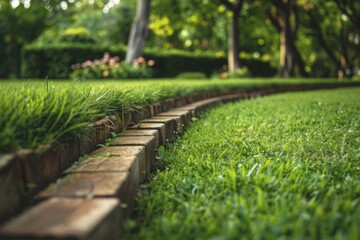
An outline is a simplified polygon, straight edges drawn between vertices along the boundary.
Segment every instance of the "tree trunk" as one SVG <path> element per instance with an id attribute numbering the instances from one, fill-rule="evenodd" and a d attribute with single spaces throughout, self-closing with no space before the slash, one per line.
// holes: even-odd
<path id="1" fill-rule="evenodd" d="M 280 38 L 280 60 L 279 75 L 283 77 L 290 77 L 294 76 L 294 57 L 293 52 L 291 46 L 291 38 L 289 34 L 289 29 L 286 23 L 285 25 L 281 27 Z"/>
<path id="2" fill-rule="evenodd" d="M 346 47 L 343 41 L 341 43 L 340 58 L 341 68 L 339 72 L 338 70 L 338 76 L 339 80 L 343 80 L 345 78 L 351 79 L 353 77 L 354 73 L 354 67 L 348 55 L 348 52 Z"/>
<path id="3" fill-rule="evenodd" d="M 294 64 L 293 43 L 294 39 L 292 38 L 293 33 L 291 29 L 290 20 L 291 11 L 290 6 L 290 1 L 292 0 L 290 0 L 285 3 L 283 8 L 281 8 L 280 15 L 280 45 L 281 43 L 280 52 L 280 65 L 279 72 L 280 76 L 285 77 L 293 77 L 294 75 Z"/>
<path id="4" fill-rule="evenodd" d="M 324 50 L 336 67 L 338 70 L 340 67 L 340 63 L 335 54 L 333 49 L 328 45 L 326 40 L 322 29 L 320 25 L 318 20 L 312 11 L 312 9 L 305 9 L 305 13 L 309 16 L 310 22 L 309 21 L 309 26 L 313 31 L 315 35 L 317 40 L 320 45 Z"/>
<path id="5" fill-rule="evenodd" d="M 233 15 L 231 20 L 229 23 L 229 28 L 228 49 L 228 62 L 229 72 L 232 73 L 236 72 L 239 68 L 240 67 L 239 54 L 239 28 L 238 24 L 239 14 L 238 12 L 233 12 Z"/>
<path id="6" fill-rule="evenodd" d="M 146 38 L 148 31 L 148 27 L 150 8 L 150 0 L 137 0 L 137 7 L 136 14 L 131 30 L 128 43 L 128 48 L 126 56 L 125 61 L 129 63 L 133 63 L 136 58 L 141 57 L 146 42 Z"/>
<path id="7" fill-rule="evenodd" d="M 305 64 L 296 46 L 297 33 L 299 24 L 298 14 L 297 9 L 296 0 L 272 0 L 272 4 L 276 7 L 277 11 L 277 15 L 273 15 L 269 12 L 268 14 L 273 25 L 278 31 L 280 35 L 280 56 L 279 75 L 282 77 L 291 77 L 295 76 L 295 67 L 296 67 L 300 76 L 304 77 L 308 77 L 308 74 L 305 70 Z M 291 21 L 292 16 L 294 17 L 294 21 Z"/>
<path id="8" fill-rule="evenodd" d="M 309 73 L 307 71 L 306 73 L 305 66 L 306 66 L 304 61 L 300 53 L 295 45 L 295 42 L 292 42 L 293 46 L 293 50 L 294 60 L 295 60 L 298 71 L 298 74 L 302 77 L 309 77 Z"/>
<path id="9" fill-rule="evenodd" d="M 220 0 L 220 3 L 226 6 L 227 10 L 231 12 L 232 13 L 232 17 L 229 23 L 228 44 L 228 64 L 229 72 L 232 73 L 236 72 L 239 68 L 240 67 L 239 52 L 240 47 L 239 44 L 239 36 L 240 32 L 239 27 L 239 23 L 240 13 L 242 9 L 244 2 L 244 0 L 237 0 L 233 2 L 231 2 L 228 0 Z"/>

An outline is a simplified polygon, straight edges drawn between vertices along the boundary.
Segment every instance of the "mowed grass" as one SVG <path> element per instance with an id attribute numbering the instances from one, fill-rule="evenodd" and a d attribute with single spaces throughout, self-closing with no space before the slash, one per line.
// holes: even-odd
<path id="1" fill-rule="evenodd" d="M 128 239 L 360 239 L 360 88 L 292 93 L 272 96 L 225 105 L 209 112 L 201 119 L 194 122 L 183 137 L 167 148 L 164 158 L 158 162 L 158 169 L 150 183 L 142 186 L 145 194 L 138 198 L 135 218 L 127 223 Z"/>
<path id="2" fill-rule="evenodd" d="M 265 80 L 234 80 L 230 81 L 218 80 L 211 81 L 207 80 L 178 80 L 120 81 L 88 81 L 84 82 L 64 81 L 38 81 L 34 80 L 22 81 L 0 81 L 0 153 L 12 152 L 22 148 L 34 148 L 40 144 L 51 143 L 70 135 L 76 135 L 79 131 L 83 131 L 93 121 L 112 114 L 119 114 L 130 109 L 135 109 L 170 97 L 185 96 L 198 92 L 215 91 L 223 91 L 231 89 L 252 88 L 264 86 L 279 86 L 284 84 L 323 83 L 336 82 L 336 80 L 309 80 L 299 79 L 283 80 L 279 79 Z"/>

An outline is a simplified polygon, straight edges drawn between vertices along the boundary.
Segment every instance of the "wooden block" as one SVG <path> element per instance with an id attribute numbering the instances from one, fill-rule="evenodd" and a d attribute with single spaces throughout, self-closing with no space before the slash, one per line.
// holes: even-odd
<path id="1" fill-rule="evenodd" d="M 171 142 L 173 139 L 177 130 L 177 121 L 174 116 L 174 118 L 169 117 L 167 118 L 154 117 L 152 118 L 146 119 L 141 122 L 142 123 L 160 123 L 165 124 L 165 130 L 166 142 Z"/>
<path id="2" fill-rule="evenodd" d="M 199 101 L 186 105 L 183 106 L 179 108 L 176 109 L 179 110 L 187 110 L 191 111 L 192 115 L 192 117 L 197 117 L 199 116 L 201 112 L 210 107 L 216 106 L 216 105 L 221 103 L 222 102 L 222 98 L 220 97 L 213 97 L 211 98 Z"/>
<path id="3" fill-rule="evenodd" d="M 18 217 L 9 222 L 0 229 L 0 238 L 4 239 L 84 239 L 91 240 L 110 239 L 119 239 L 123 233 L 122 227 L 123 223 L 123 219 L 118 199 L 79 199 L 57 198 L 53 198 L 30 209 Z"/>
<path id="4" fill-rule="evenodd" d="M 158 115 L 154 117 L 151 117 L 153 118 L 142 120 L 145 122 L 161 122 L 166 124 L 171 122 L 171 125 L 169 126 L 172 130 L 173 135 L 170 139 L 170 141 L 173 140 L 174 137 L 176 133 L 182 133 L 184 129 L 184 124 L 186 120 L 180 116 L 164 116 Z"/>
<path id="5" fill-rule="evenodd" d="M 52 147 L 48 145 L 38 147 L 36 150 L 23 150 L 16 153 L 17 157 L 20 162 L 21 171 L 24 178 L 24 183 L 26 187 L 30 184 L 34 186 L 26 189 L 29 191 L 33 191 L 37 189 L 41 189 L 61 175 L 62 170 L 61 169 L 62 163 L 60 150 Z"/>
<path id="6" fill-rule="evenodd" d="M 183 111 L 189 111 L 191 115 L 191 119 L 192 118 L 199 116 L 200 113 L 199 108 L 198 110 L 196 106 L 191 106 L 193 105 L 189 104 L 178 108 L 176 108 L 176 110 Z"/>
<path id="7" fill-rule="evenodd" d="M 221 97 L 214 97 L 216 98 L 212 98 L 200 101 L 192 104 L 192 105 L 197 107 L 198 108 L 202 111 L 210 107 L 212 107 L 220 103 L 221 103 L 222 100 Z"/>
<path id="8" fill-rule="evenodd" d="M 172 98 L 168 99 L 167 99 L 161 103 L 162 105 L 162 111 L 167 111 L 175 107 L 175 100 Z"/>
<path id="9" fill-rule="evenodd" d="M 151 117 L 151 111 L 150 106 L 146 106 L 146 107 L 139 109 L 133 110 L 131 111 L 132 117 L 132 121 L 133 123 L 137 123 L 144 119 Z"/>
<path id="10" fill-rule="evenodd" d="M 153 136 L 120 136 L 111 140 L 110 145 L 111 146 L 143 146 L 145 147 L 146 155 L 146 161 L 144 162 L 145 166 L 146 172 L 148 175 L 150 173 L 153 166 L 154 166 L 155 160 L 155 144 L 156 146 L 155 137 Z"/>
<path id="11" fill-rule="evenodd" d="M 161 145 L 165 145 L 166 143 L 166 137 L 165 124 L 163 123 L 146 123 L 142 122 L 128 128 L 127 130 L 131 130 L 129 131 L 136 130 L 155 130 L 159 131 L 160 146 Z"/>
<path id="12" fill-rule="evenodd" d="M 204 94 L 206 93 L 195 93 L 197 94 L 193 94 L 191 97 L 191 98 L 192 101 L 190 102 L 194 102 L 203 100 L 208 97 Z"/>
<path id="13" fill-rule="evenodd" d="M 175 101 L 175 107 L 179 107 L 183 106 L 187 104 L 187 98 L 185 97 L 178 97 L 174 99 Z"/>
<path id="14" fill-rule="evenodd" d="M 22 205 L 25 201 L 24 196 L 24 190 L 20 172 L 18 160 L 15 155 L 8 154 L 6 155 L 1 155 L 0 158 L 0 204 L 0 224 L 8 219 L 21 210 Z"/>
<path id="15" fill-rule="evenodd" d="M 126 216 L 129 216 L 134 204 L 134 202 L 137 186 L 131 184 L 130 174 L 125 172 L 116 173 L 112 172 L 111 173 L 105 172 L 99 172 L 95 173 L 78 173 L 70 174 L 52 184 L 38 195 L 37 198 L 41 200 L 47 199 L 53 197 L 82 198 L 103 198 L 107 197 L 120 199 L 121 202 L 127 205 L 126 210 Z"/>
<path id="16" fill-rule="evenodd" d="M 107 172 L 128 172 L 130 175 L 130 181 L 132 185 L 138 186 L 140 182 L 142 182 L 146 173 L 145 165 L 141 164 L 141 162 L 145 162 L 145 147 L 141 146 L 119 146 L 117 147 L 107 147 L 99 149 L 93 152 L 87 159 L 77 162 L 72 167 L 65 171 L 66 174 L 75 173 Z"/>
<path id="17" fill-rule="evenodd" d="M 162 112 L 162 105 L 160 103 L 156 103 L 151 105 L 150 106 L 151 116 L 154 116 Z"/>
<path id="18" fill-rule="evenodd" d="M 142 129 L 136 130 L 132 129 L 134 130 L 126 130 L 117 135 L 120 136 L 154 136 L 155 138 L 155 146 L 157 149 L 160 145 L 160 135 L 158 130 L 154 129 L 148 129 L 140 130 Z"/>
<path id="19" fill-rule="evenodd" d="M 175 109 L 172 109 L 166 112 L 161 112 L 163 113 L 158 114 L 158 116 L 185 116 L 186 118 L 187 119 L 191 119 L 192 115 L 191 117 L 191 111 L 186 109 L 177 108 L 173 108 Z"/>
<path id="20" fill-rule="evenodd" d="M 192 118 L 192 114 L 190 110 L 179 110 L 176 108 L 169 111 L 158 114 L 157 116 L 168 116 L 166 117 L 173 116 L 180 117 L 181 119 L 182 124 L 184 128 L 190 123 Z"/>
<path id="21" fill-rule="evenodd" d="M 125 129 L 131 124 L 132 120 L 132 116 L 131 112 L 124 112 L 121 117 L 121 123 L 122 121 L 121 128 L 121 129 Z"/>
<path id="22" fill-rule="evenodd" d="M 96 137 L 95 141 L 96 145 L 103 144 L 110 135 L 110 130 L 107 126 L 103 125 L 101 126 L 99 126 L 95 127 Z"/>
<path id="23" fill-rule="evenodd" d="M 116 132 L 120 131 L 122 126 L 120 126 L 124 123 L 122 123 L 121 116 L 119 115 L 116 114 L 109 116 L 109 119 L 111 123 L 109 126 L 110 130 L 112 131 L 109 132 Z"/>
<path id="24" fill-rule="evenodd" d="M 237 94 L 232 94 L 225 96 L 222 97 L 222 102 L 224 102 L 224 103 L 237 101 L 243 99 L 247 98 L 246 97 L 244 93 L 241 93 Z"/>
<path id="25" fill-rule="evenodd" d="M 80 138 L 80 155 L 83 155 L 89 153 L 94 150 L 96 149 L 96 144 L 97 146 L 96 139 L 96 133 L 95 128 L 91 129 L 90 129 L 83 133 L 82 134 Z"/>
<path id="26" fill-rule="evenodd" d="M 78 160 L 81 155 L 80 154 L 80 141 L 78 137 L 69 137 L 65 139 L 63 143 L 56 146 L 60 149 L 61 155 L 61 169 L 64 170 L 69 167 L 73 163 Z"/>

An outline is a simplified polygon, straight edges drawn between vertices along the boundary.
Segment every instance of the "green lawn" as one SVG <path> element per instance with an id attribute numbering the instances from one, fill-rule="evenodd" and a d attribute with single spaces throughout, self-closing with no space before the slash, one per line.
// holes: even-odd
<path id="1" fill-rule="evenodd" d="M 360 88 L 284 94 L 229 104 L 208 112 L 204 117 L 194 122 L 184 136 L 166 149 L 165 157 L 158 162 L 158 170 L 149 184 L 142 186 L 144 195 L 138 198 L 135 218 L 127 223 L 129 239 L 360 239 Z"/>
<path id="2" fill-rule="evenodd" d="M 117 81 L 84 81 L 86 82 L 33 80 L 25 81 L 0 81 L 0 153 L 16 151 L 21 148 L 34 148 L 40 143 L 50 143 L 67 135 L 74 135 L 78 131 L 85 128 L 91 122 L 110 114 L 117 113 L 142 106 L 175 96 L 185 96 L 196 92 L 213 91 L 221 91 L 229 89 L 251 88 L 270 85 L 277 86 L 286 84 L 339 82 L 335 80 L 313 79 L 295 79 L 285 80 L 281 79 L 235 80 L 163 80 Z"/>

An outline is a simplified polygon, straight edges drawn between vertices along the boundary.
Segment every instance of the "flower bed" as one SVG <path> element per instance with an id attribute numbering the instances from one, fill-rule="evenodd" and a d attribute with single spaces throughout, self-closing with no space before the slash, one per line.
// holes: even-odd
<path id="1" fill-rule="evenodd" d="M 121 63 L 119 57 L 111 57 L 109 53 L 105 53 L 102 59 L 88 60 L 82 63 L 73 64 L 71 67 L 73 71 L 70 78 L 76 80 L 103 79 L 144 79 L 152 77 L 152 71 L 151 67 L 155 64 L 154 60 L 147 61 L 142 57 L 135 60 L 133 64 L 128 63 L 123 61 Z"/>

